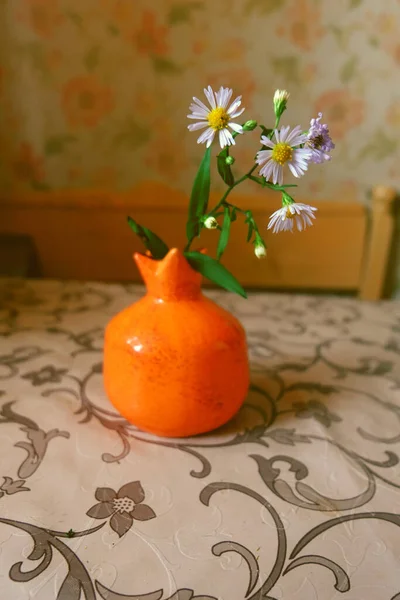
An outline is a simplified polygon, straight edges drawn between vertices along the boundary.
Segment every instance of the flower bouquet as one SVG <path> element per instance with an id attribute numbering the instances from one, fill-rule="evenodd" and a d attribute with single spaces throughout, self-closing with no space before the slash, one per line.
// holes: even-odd
<path id="1" fill-rule="evenodd" d="M 245 292 L 239 282 L 221 265 L 220 260 L 227 247 L 232 223 L 239 217 L 243 217 L 248 227 L 247 242 L 253 243 L 255 256 L 260 259 L 266 257 L 267 246 L 251 211 L 240 208 L 227 199 L 232 191 L 246 180 L 280 193 L 282 206 L 271 215 L 267 229 L 272 229 L 273 233 L 292 231 L 295 226 L 300 231 L 312 224 L 317 208 L 296 201 L 287 191 L 298 186 L 283 183 L 285 167 L 297 178 L 304 175 L 310 163 L 322 163 L 331 159 L 330 153 L 334 147 L 327 124 L 321 123 L 322 113 L 311 120 L 309 130 L 304 130 L 300 127 L 280 126 L 280 120 L 287 107 L 289 92 L 277 89 L 273 98 L 273 105 L 275 122 L 274 130 L 249 119 L 242 125 L 235 122 L 244 112 L 241 95 L 231 102 L 233 90 L 221 87 L 217 93 L 209 86 L 204 92 L 209 106 L 194 96 L 188 118 L 195 121 L 187 127 L 191 131 L 203 130 L 196 143 L 206 145 L 206 150 L 195 178 L 189 204 L 186 230 L 187 240 L 184 255 L 192 268 L 222 287 L 246 297 Z M 251 168 L 243 175 L 236 177 L 232 171 L 235 160 L 229 150 L 235 145 L 237 136 L 254 131 L 258 126 L 261 130 L 260 149 Z M 162 259 L 168 252 L 169 248 L 155 233 L 140 225 L 132 218 L 128 216 L 128 223 L 136 234 L 140 237 L 151 256 L 156 259 Z M 221 150 L 216 156 L 217 172 L 228 187 L 215 207 L 209 208 L 211 153 L 212 143 L 218 141 Z M 203 228 L 219 230 L 219 238 L 216 258 L 191 249 L 194 240 L 199 237 Z"/>
<path id="2" fill-rule="evenodd" d="M 209 86 L 204 92 L 210 107 L 197 98 L 193 99 L 188 117 L 196 122 L 188 126 L 191 131 L 203 130 L 197 141 L 207 146 L 196 176 L 190 198 L 186 228 L 187 242 L 184 249 L 169 248 L 158 235 L 128 216 L 128 223 L 147 248 L 144 254 L 136 253 L 134 257 L 147 287 L 144 297 L 115 316 L 106 327 L 103 371 L 106 391 L 111 402 L 126 419 L 141 429 L 161 436 L 185 437 L 209 431 L 223 425 L 239 410 L 245 399 L 249 384 L 249 367 L 245 331 L 234 316 L 201 293 L 201 276 L 230 291 L 246 296 L 240 282 L 219 262 L 228 244 L 232 223 L 243 217 L 248 227 L 247 241 L 253 243 L 255 255 L 259 258 L 266 256 L 266 245 L 251 211 L 240 208 L 230 201 L 230 193 L 241 183 L 247 180 L 281 193 L 282 205 L 271 217 L 268 226 L 273 232 L 292 231 L 295 226 L 300 230 L 312 224 L 316 208 L 295 202 L 288 190 L 295 185 L 282 183 L 286 165 L 295 177 L 302 177 L 311 162 L 320 163 L 329 160 L 333 145 L 327 125 L 321 123 L 322 115 L 312 119 L 308 130 L 280 126 L 280 119 L 286 109 L 289 95 L 286 91 L 276 91 L 274 98 L 275 129 L 261 125 L 261 148 L 256 154 L 254 163 L 244 175 L 236 176 L 232 170 L 234 159 L 230 152 L 239 136 L 255 130 L 258 125 L 253 119 L 241 125 L 235 122 L 243 113 L 240 96 L 231 102 L 232 90 L 222 87 L 215 93 Z M 216 157 L 217 170 L 226 185 L 226 190 L 214 207 L 209 207 L 211 159 L 212 143 L 218 139 L 221 148 Z M 216 230 L 219 235 L 216 257 L 190 248 L 204 228 Z"/>

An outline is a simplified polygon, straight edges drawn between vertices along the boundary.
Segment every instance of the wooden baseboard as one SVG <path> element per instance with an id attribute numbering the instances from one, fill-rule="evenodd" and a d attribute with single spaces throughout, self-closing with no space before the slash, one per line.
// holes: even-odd
<path id="1" fill-rule="evenodd" d="M 153 184 L 145 184 L 129 192 L 113 193 L 93 190 L 85 191 L 60 191 L 0 197 L 0 231 L 26 234 L 34 238 L 44 277 L 87 280 L 138 281 L 139 275 L 132 261 L 132 253 L 143 248 L 125 223 L 129 213 L 139 222 L 154 230 L 171 246 L 183 247 L 185 240 L 185 230 L 187 199 L 185 195 L 164 186 Z M 252 210 L 265 235 L 268 246 L 267 260 L 260 261 L 255 258 L 252 245 L 246 244 L 246 227 L 240 220 L 233 225 L 229 247 L 223 262 L 246 287 L 336 290 L 358 290 L 362 284 L 367 230 L 367 212 L 363 205 L 352 202 L 313 202 L 318 209 L 317 219 L 313 227 L 301 233 L 273 235 L 265 231 L 269 216 L 278 207 L 277 194 L 263 197 L 235 196 L 235 202 Z M 205 231 L 198 244 L 212 252 L 215 250 L 218 234 L 214 231 Z"/>

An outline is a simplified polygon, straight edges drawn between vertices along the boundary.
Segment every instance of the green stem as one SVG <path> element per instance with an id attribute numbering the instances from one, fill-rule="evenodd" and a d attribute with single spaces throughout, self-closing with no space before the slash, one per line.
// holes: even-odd
<path id="1" fill-rule="evenodd" d="M 238 212 L 251 219 L 252 225 L 254 230 L 258 236 L 262 239 L 262 236 L 260 235 L 258 227 L 254 218 L 251 211 L 249 210 L 244 210 L 231 203 L 225 201 L 223 206 L 226 206 L 232 209 L 234 209 Z"/>
<path id="2" fill-rule="evenodd" d="M 226 199 L 233 189 L 238 185 L 247 179 L 251 179 L 252 174 L 256 170 L 257 166 L 257 162 L 248 172 L 239 179 L 231 186 L 227 189 L 219 203 L 215 207 L 212 212 L 213 213 L 222 205 L 223 205 Z M 280 117 L 276 117 L 274 130 L 279 126 Z M 269 137 L 272 138 L 273 130 Z M 261 150 L 264 148 L 262 147 L 259 149 Z"/>
<path id="3" fill-rule="evenodd" d="M 209 215 L 214 216 L 217 211 L 223 206 L 235 206 L 226 202 L 226 200 L 229 195 L 235 187 L 247 179 L 252 179 L 252 175 L 258 166 L 256 162 L 248 172 L 236 181 L 226 190 L 221 199 L 214 208 L 210 211 Z M 193 239 L 188 241 L 184 249 L 184 253 L 185 252 L 189 251 Z M 276 117 L 274 130 L 279 126 L 280 117 Z M 246 211 L 241 210 L 237 207 L 235 207 L 237 211 L 243 214 L 247 215 Z M 257 226 L 253 219 L 253 226 L 255 231 L 259 234 Z M 272 130 L 269 136 L 272 139 L 273 132 Z M 262 150 L 263 146 L 259 149 Z"/>
<path id="4" fill-rule="evenodd" d="M 255 164 L 248 172 L 236 181 L 234 182 L 232 186 L 228 187 L 221 199 L 218 203 L 210 213 L 211 214 L 213 214 L 218 211 L 218 210 L 221 206 L 225 204 L 226 199 L 235 187 L 247 179 L 249 179 L 254 171 L 257 167 L 259 165 Z"/>

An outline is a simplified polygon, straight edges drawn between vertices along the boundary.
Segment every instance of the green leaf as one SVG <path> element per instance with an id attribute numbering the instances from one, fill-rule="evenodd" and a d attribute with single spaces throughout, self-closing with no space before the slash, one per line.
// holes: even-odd
<path id="1" fill-rule="evenodd" d="M 240 284 L 236 279 L 221 263 L 209 256 L 194 251 L 192 252 L 186 252 L 185 256 L 189 263 L 196 271 L 200 272 L 203 276 L 227 290 L 236 293 L 245 298 L 247 297 L 246 293 Z"/>
<path id="2" fill-rule="evenodd" d="M 127 220 L 129 225 L 134 232 L 141 240 L 149 251 L 154 259 L 162 259 L 168 253 L 169 249 L 167 245 L 155 234 L 150 230 L 140 225 L 129 216 L 128 216 Z"/>
<path id="3" fill-rule="evenodd" d="M 269 182 L 265 182 L 265 186 L 276 191 L 283 191 L 288 188 L 298 187 L 297 186 L 297 184 L 285 184 L 281 185 L 277 184 L 273 184 Z"/>
<path id="4" fill-rule="evenodd" d="M 263 177 L 253 176 L 254 175 L 250 176 L 250 179 L 255 182 L 264 187 L 268 186 L 268 182 Z"/>
<path id="5" fill-rule="evenodd" d="M 187 227 L 186 228 L 188 241 L 190 241 L 200 233 L 200 218 L 206 213 L 207 209 L 210 191 L 210 167 L 211 147 L 206 149 L 206 150 L 203 158 L 194 181 L 189 206 L 189 211 Z"/>
<path id="6" fill-rule="evenodd" d="M 231 220 L 229 207 L 225 207 L 224 212 L 224 218 L 223 222 L 220 236 L 217 249 L 217 255 L 218 261 L 222 255 L 226 248 L 227 244 L 229 240 Z"/>
<path id="7" fill-rule="evenodd" d="M 236 207 L 234 207 L 232 208 L 231 217 L 231 222 L 232 222 L 236 221 L 237 217 L 237 211 Z"/>
<path id="8" fill-rule="evenodd" d="M 274 130 L 270 128 L 266 128 L 264 125 L 260 125 L 260 127 L 262 130 L 262 134 L 269 138 Z"/>
<path id="9" fill-rule="evenodd" d="M 253 181 L 254 181 L 263 187 L 266 187 L 273 190 L 278 191 L 283 191 L 287 188 L 296 187 L 298 186 L 295 184 L 282 184 L 284 185 L 274 184 L 269 182 L 264 179 L 266 178 L 254 176 L 253 175 L 248 178 Z"/>
<path id="10" fill-rule="evenodd" d="M 179 73 L 183 70 L 171 60 L 156 56 L 153 56 L 152 59 L 154 68 L 158 73 L 175 74 Z"/>
<path id="11" fill-rule="evenodd" d="M 250 242 L 251 239 L 253 234 L 254 228 L 253 223 L 250 221 L 251 222 L 245 221 L 248 222 L 248 233 L 246 241 L 249 242 Z"/>
<path id="12" fill-rule="evenodd" d="M 234 184 L 234 178 L 231 169 L 230 165 L 226 164 L 226 159 L 229 155 L 229 148 L 227 145 L 217 156 L 217 166 L 218 172 L 221 177 L 226 184 L 230 187 Z"/>
<path id="13" fill-rule="evenodd" d="M 340 72 L 340 80 L 344 83 L 348 83 L 354 76 L 356 72 L 356 68 L 357 66 L 358 60 L 357 56 L 351 56 L 345 63 L 342 68 Z"/>
<path id="14" fill-rule="evenodd" d="M 74 142 L 77 138 L 71 135 L 66 134 L 64 135 L 52 136 L 46 140 L 44 152 L 48 156 L 56 155 L 62 153 L 65 149 L 68 144 Z"/>
<path id="15" fill-rule="evenodd" d="M 186 3 L 177 3 L 172 6 L 168 15 L 168 21 L 170 25 L 176 25 L 180 23 L 188 22 L 190 20 L 191 12 L 194 10 L 201 9 L 203 6 L 202 2 L 197 1 L 190 4 Z"/>
<path id="16" fill-rule="evenodd" d="M 97 67 L 99 62 L 99 58 L 100 46 L 96 45 L 98 46 L 94 46 L 90 49 L 89 49 L 84 58 L 84 63 L 88 71 L 92 71 Z"/>

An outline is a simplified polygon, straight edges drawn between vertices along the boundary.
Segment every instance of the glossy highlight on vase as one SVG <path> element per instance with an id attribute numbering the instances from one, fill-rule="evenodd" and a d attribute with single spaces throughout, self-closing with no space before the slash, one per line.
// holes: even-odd
<path id="1" fill-rule="evenodd" d="M 240 323 L 234 316 L 202 294 L 200 274 L 194 271 L 178 249 L 171 249 L 162 261 L 135 253 L 134 258 L 147 287 L 147 292 L 144 297 L 115 316 L 106 327 L 104 354 L 104 382 L 108 397 L 117 410 L 129 421 L 144 431 L 167 437 L 186 437 L 216 429 L 231 419 L 245 400 L 249 383 L 249 367 L 245 333 Z"/>

